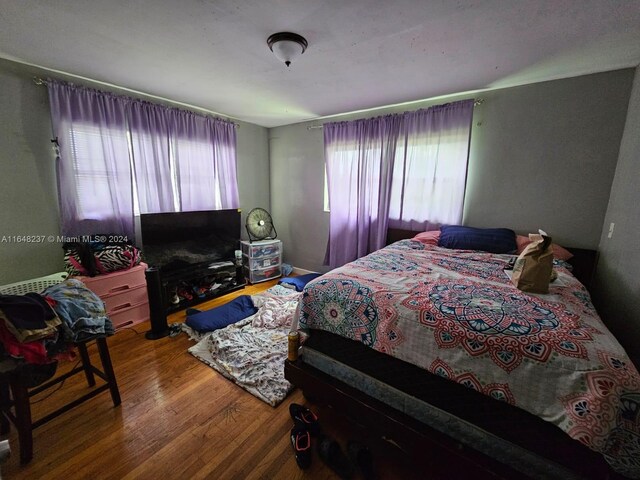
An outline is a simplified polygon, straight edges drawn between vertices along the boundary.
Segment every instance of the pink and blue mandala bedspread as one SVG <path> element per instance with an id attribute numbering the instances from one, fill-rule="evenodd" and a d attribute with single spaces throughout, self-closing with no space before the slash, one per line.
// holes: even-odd
<path id="1" fill-rule="evenodd" d="M 635 478 L 640 477 L 640 376 L 623 349 L 599 318 L 585 289 L 560 262 L 555 268 L 559 278 L 550 285 L 550 294 L 537 295 L 521 292 L 511 284 L 503 269 L 511 256 L 472 251 L 450 250 L 409 240 L 403 240 L 330 272 L 308 284 L 303 293 L 300 315 L 301 327 L 325 330 L 359 342 L 495 398 L 526 410 L 559 427 L 570 436 L 603 455 L 616 471 Z"/>

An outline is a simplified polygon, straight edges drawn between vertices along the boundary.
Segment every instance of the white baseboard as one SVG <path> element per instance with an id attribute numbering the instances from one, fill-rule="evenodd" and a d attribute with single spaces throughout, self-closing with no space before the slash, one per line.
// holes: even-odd
<path id="1" fill-rule="evenodd" d="M 318 273 L 320 272 L 315 272 L 313 271 L 300 268 L 296 267 L 293 267 L 293 269 L 292 273 L 296 274 L 297 275 L 302 275 L 312 273 Z"/>

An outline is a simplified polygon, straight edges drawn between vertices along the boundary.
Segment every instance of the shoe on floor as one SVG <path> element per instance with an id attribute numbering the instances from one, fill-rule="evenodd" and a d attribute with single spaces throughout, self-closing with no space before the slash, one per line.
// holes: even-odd
<path id="1" fill-rule="evenodd" d="M 172 290 L 170 293 L 171 300 L 170 300 L 172 304 L 176 305 L 180 303 L 180 299 L 177 293 L 177 290 Z"/>
<path id="2" fill-rule="evenodd" d="M 347 480 L 353 478 L 354 474 L 354 470 L 349 460 L 342 451 L 340 445 L 333 439 L 323 435 L 318 441 L 317 448 L 318 454 L 322 461 L 328 466 L 342 479 Z"/>
<path id="3" fill-rule="evenodd" d="M 368 447 L 356 441 L 349 441 L 347 445 L 347 454 L 352 463 L 359 468 L 365 480 L 373 480 L 376 478 L 373 466 L 373 457 Z"/>
<path id="4" fill-rule="evenodd" d="M 320 432 L 320 426 L 318 422 L 318 417 L 310 410 L 308 408 L 296 403 L 292 403 L 289 407 L 290 414 L 295 424 L 305 426 L 309 430 L 311 434 L 315 435 Z"/>
<path id="5" fill-rule="evenodd" d="M 290 433 L 290 438 L 297 464 L 302 469 L 307 469 L 311 463 L 311 437 L 309 431 L 303 426 L 297 425 L 293 427 Z"/>

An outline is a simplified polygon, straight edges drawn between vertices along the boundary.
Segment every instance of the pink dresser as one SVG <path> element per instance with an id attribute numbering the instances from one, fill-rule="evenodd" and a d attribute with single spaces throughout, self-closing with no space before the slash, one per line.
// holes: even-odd
<path id="1" fill-rule="evenodd" d="M 116 329 L 137 324 L 150 319 L 145 274 L 147 266 L 144 262 L 139 265 L 130 269 L 93 277 L 83 276 L 76 277 L 105 302 L 106 310 Z"/>

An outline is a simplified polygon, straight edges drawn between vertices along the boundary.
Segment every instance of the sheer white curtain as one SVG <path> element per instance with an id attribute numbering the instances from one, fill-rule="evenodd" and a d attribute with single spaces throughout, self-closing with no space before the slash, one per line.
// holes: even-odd
<path id="1" fill-rule="evenodd" d="M 418 231 L 433 229 L 443 224 L 460 224 L 462 219 L 473 108 L 473 100 L 468 100 L 404 114 L 404 131 L 396 151 L 393 174 L 389 212 L 389 227 Z"/>

